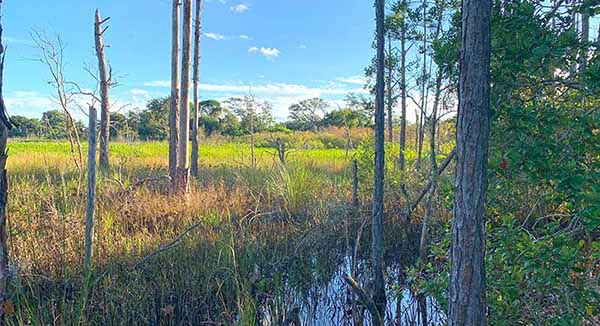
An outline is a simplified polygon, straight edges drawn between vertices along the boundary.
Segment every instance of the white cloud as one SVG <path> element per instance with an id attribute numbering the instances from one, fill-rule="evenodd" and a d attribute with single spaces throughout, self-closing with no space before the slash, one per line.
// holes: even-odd
<path id="1" fill-rule="evenodd" d="M 251 38 L 247 35 L 243 34 L 239 35 L 240 40 L 241 39 L 243 39 L 247 40 Z"/>
<path id="2" fill-rule="evenodd" d="M 230 7 L 230 10 L 236 13 L 244 13 L 248 11 L 249 10 L 249 6 L 245 4 L 241 3 Z"/>
<path id="3" fill-rule="evenodd" d="M 58 107 L 49 96 L 46 96 L 33 91 L 15 91 L 6 95 L 5 102 L 8 113 L 12 115 L 22 115 L 30 117 L 41 117 L 42 113 L 49 110 L 54 109 Z"/>
<path id="4" fill-rule="evenodd" d="M 5 99 L 5 104 L 10 115 L 18 115 L 40 119 L 43 113 L 50 110 L 62 110 L 59 104 L 49 95 L 39 93 L 35 91 L 23 90 L 7 92 Z M 142 89 L 136 89 L 134 88 L 119 94 L 114 94 L 111 98 L 111 111 L 124 113 L 132 109 L 139 108 L 145 108 L 147 101 L 153 97 L 158 95 Z M 83 95 L 73 95 L 72 101 L 69 105 L 69 110 L 75 119 L 87 124 L 87 110 L 90 97 Z M 84 89 L 83 91 L 92 91 Z"/>
<path id="5" fill-rule="evenodd" d="M 150 92 L 146 90 L 142 89 L 132 89 L 128 92 L 132 95 L 141 96 L 145 96 L 149 95 Z"/>
<path id="6" fill-rule="evenodd" d="M 307 49 L 307 46 L 305 44 L 301 44 L 297 47 L 300 49 Z"/>
<path id="7" fill-rule="evenodd" d="M 368 81 L 366 77 L 364 76 L 358 75 L 354 75 L 356 76 L 344 77 L 340 77 L 336 78 L 336 81 L 347 84 L 361 85 L 365 85 Z"/>
<path id="8" fill-rule="evenodd" d="M 275 48 L 269 48 L 253 46 L 248 49 L 248 52 L 253 53 L 259 53 L 264 56 L 268 58 L 271 58 L 278 57 L 281 53 L 279 49 Z"/>
<path id="9" fill-rule="evenodd" d="M 227 38 L 223 35 L 217 33 L 207 32 L 209 33 L 204 33 L 202 34 L 208 38 L 216 40 L 223 40 Z"/>

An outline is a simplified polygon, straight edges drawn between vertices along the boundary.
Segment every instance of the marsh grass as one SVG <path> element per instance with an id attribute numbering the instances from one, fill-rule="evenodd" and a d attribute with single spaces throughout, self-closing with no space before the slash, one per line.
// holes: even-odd
<path id="1" fill-rule="evenodd" d="M 68 144 L 59 142 L 17 142 L 10 144 L 9 172 L 11 189 L 9 209 L 11 270 L 13 274 L 9 298 L 15 309 L 8 324 L 57 325 L 94 324 L 109 325 L 156 324 L 173 325 L 212 322 L 227 324 L 250 324 L 257 318 L 259 301 L 257 284 L 273 289 L 273 271 L 287 264 L 305 244 L 307 229 L 335 222 L 331 212 L 346 201 L 347 191 L 339 189 L 347 182 L 347 160 L 343 150 L 302 150 L 293 154 L 287 167 L 282 167 L 266 149 L 258 149 L 258 169 L 249 168 L 249 146 L 241 144 L 204 145 L 200 152 L 202 172 L 186 199 L 170 195 L 165 191 L 167 179 L 159 178 L 166 174 L 167 143 L 112 144 L 113 170 L 99 178 L 94 254 L 93 286 L 90 298 L 81 298 L 85 198 L 80 191 L 79 173 L 74 169 L 70 160 Z M 191 225 L 199 225 L 184 236 L 179 244 L 149 259 L 143 258 L 181 236 Z M 88 302 L 84 315 L 80 317 L 78 308 L 83 300 Z"/>

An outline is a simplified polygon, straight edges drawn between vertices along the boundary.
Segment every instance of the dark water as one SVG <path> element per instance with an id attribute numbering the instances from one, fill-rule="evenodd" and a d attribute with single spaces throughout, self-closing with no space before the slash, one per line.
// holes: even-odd
<path id="1" fill-rule="evenodd" d="M 308 291 L 299 291 L 286 283 L 278 294 L 265 299 L 258 310 L 259 320 L 259 325 L 267 326 L 276 325 L 286 325 L 285 320 L 294 320 L 294 316 L 300 320 L 301 325 L 311 326 L 326 325 L 356 325 L 353 318 L 352 307 L 358 307 L 358 316 L 363 315 L 364 325 L 371 325 L 369 313 L 355 300 L 343 279 L 343 275 L 348 274 L 351 269 L 351 258 L 345 257 L 342 263 L 338 264 L 336 269 L 332 276 L 324 283 L 316 283 L 310 286 Z M 386 312 L 386 325 L 420 326 L 425 324 L 421 321 L 418 299 L 411 291 L 405 288 L 396 286 L 387 289 L 388 306 Z M 445 314 L 434 298 L 426 298 L 427 320 L 426 325 L 433 326 L 444 325 L 446 318 Z M 388 282 L 398 278 L 399 273 L 395 270 L 387 269 Z M 364 264 L 358 264 L 357 270 L 365 269 Z M 359 280 L 363 280 L 359 273 Z M 353 300 L 356 304 L 352 304 Z"/>

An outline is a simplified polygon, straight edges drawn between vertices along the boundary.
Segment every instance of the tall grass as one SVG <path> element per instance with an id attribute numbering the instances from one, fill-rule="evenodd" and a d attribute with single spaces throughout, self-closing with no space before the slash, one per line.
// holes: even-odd
<path id="1" fill-rule="evenodd" d="M 194 181 L 188 200 L 171 196 L 165 191 L 167 181 L 156 177 L 166 174 L 167 143 L 112 144 L 111 150 L 113 169 L 111 173 L 100 177 L 95 235 L 93 288 L 90 298 L 81 298 L 85 198 L 78 190 L 78 172 L 72 167 L 68 144 L 59 142 L 16 142 L 10 144 L 9 172 L 11 189 L 9 209 L 10 233 L 9 237 L 12 277 L 9 300 L 15 306 L 8 323 L 18 325 L 79 324 L 80 319 L 90 324 L 196 324 L 209 321 L 231 324 L 250 324 L 257 314 L 256 282 L 270 275 L 263 266 L 278 265 L 289 253 L 291 243 L 300 238 L 308 224 L 329 219 L 328 205 L 343 200 L 334 190 L 346 175 L 347 161 L 343 150 L 302 150 L 291 154 L 288 168 L 281 167 L 268 149 L 258 148 L 258 169 L 249 168 L 249 146 L 241 144 L 206 145 L 201 147 L 201 177 Z M 143 258 L 183 235 L 190 226 L 195 226 L 174 246 L 148 259 Z M 77 308 L 82 300 L 89 300 L 84 316 L 78 316 Z"/>

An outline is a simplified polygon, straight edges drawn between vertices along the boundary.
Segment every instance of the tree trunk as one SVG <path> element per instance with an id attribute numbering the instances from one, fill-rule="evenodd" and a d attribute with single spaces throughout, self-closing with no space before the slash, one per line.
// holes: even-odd
<path id="1" fill-rule="evenodd" d="M 252 129 L 251 134 L 251 164 L 252 168 L 256 168 L 257 167 L 257 163 L 255 153 L 255 134 L 254 129 Z"/>
<path id="2" fill-rule="evenodd" d="M 449 307 L 448 326 L 479 325 L 486 325 L 485 260 L 485 209 L 487 182 L 488 141 L 490 126 L 490 85 L 491 11 L 492 7 L 491 0 L 463 0 L 462 5 L 462 37 L 460 62 L 459 97 L 456 150 L 457 161 L 454 185 L 454 200 L 452 234 L 452 241 L 450 253 L 451 261 L 449 291 Z"/>
<path id="3" fill-rule="evenodd" d="M 9 274 L 9 268 L 8 264 L 9 260 L 7 239 L 8 235 L 7 228 L 7 215 L 6 211 L 8 200 L 8 182 L 6 166 L 8 155 L 6 146 L 8 138 L 8 127 L 2 122 L 0 125 L 0 321 L 4 321 L 5 316 L 5 301 L 6 289 L 8 284 Z M 4 107 L 3 99 L 0 99 L 2 102 L 2 106 Z"/>
<path id="4" fill-rule="evenodd" d="M 392 84 L 393 68 L 391 62 L 388 62 L 387 65 L 387 104 L 386 102 L 388 119 L 387 123 L 388 135 L 388 140 L 390 143 L 393 142 L 393 95 Z M 392 48 L 391 37 L 392 36 L 388 35 L 388 55 L 392 58 Z"/>
<path id="5" fill-rule="evenodd" d="M 188 155 L 189 151 L 190 121 L 190 90 L 191 68 L 192 36 L 192 0 L 184 0 L 183 5 L 183 33 L 182 56 L 181 85 L 181 95 L 180 118 L 179 130 L 178 163 L 177 175 L 178 179 L 178 190 L 182 192 L 188 192 L 189 188 L 189 159 Z"/>
<path id="6" fill-rule="evenodd" d="M 436 122 L 441 90 L 442 74 L 438 68 L 436 79 L 435 92 L 435 96 L 432 110 L 430 132 L 430 156 L 431 168 L 430 183 L 431 185 L 428 198 L 425 207 L 425 215 L 423 220 L 422 229 L 420 240 L 419 253 L 419 259 L 422 263 L 426 263 L 426 259 L 428 254 L 428 232 L 433 214 L 433 200 L 437 187 L 438 169 L 436 159 L 436 144 L 435 140 L 437 123 Z"/>
<path id="7" fill-rule="evenodd" d="M 96 198 L 96 164 L 97 142 L 97 111 L 95 107 L 90 106 L 89 111 L 89 128 L 88 151 L 88 187 L 86 212 L 85 239 L 84 271 L 87 287 L 87 280 L 92 268 L 93 248 L 94 212 L 95 214 Z"/>
<path id="8" fill-rule="evenodd" d="M 587 43 L 589 40 L 590 22 L 590 18 L 589 13 L 583 12 L 581 15 L 581 41 L 583 42 L 582 49 L 580 56 L 580 72 L 584 71 L 587 67 L 588 46 Z"/>
<path id="9" fill-rule="evenodd" d="M 257 163 L 255 153 L 255 130 L 254 123 L 257 116 L 254 107 L 249 107 L 254 104 L 254 100 L 252 104 L 250 102 L 250 97 L 246 97 L 246 109 L 249 114 L 251 114 L 250 121 L 251 144 L 251 164 L 252 168 L 256 168 L 257 167 Z"/>
<path id="10" fill-rule="evenodd" d="M 194 114 L 192 128 L 192 151 L 191 172 L 194 177 L 198 177 L 199 155 L 199 125 L 200 109 L 198 91 L 199 93 L 199 76 L 200 54 L 201 24 L 202 4 L 202 0 L 196 0 L 195 3 L 196 8 L 195 15 L 194 49 L 193 78 Z"/>
<path id="11" fill-rule="evenodd" d="M 3 96 L 3 82 L 4 60 L 5 54 L 2 39 L 3 29 L 0 21 L 0 324 L 4 324 L 5 320 L 5 295 L 9 274 L 8 261 L 9 263 L 7 239 L 8 234 L 7 229 L 7 216 L 6 211 L 8 200 L 8 182 L 6 166 L 8 155 L 7 147 L 8 135 L 9 130 L 12 126 L 7 113 Z M 0 0 L 0 20 L 2 17 L 2 0 Z"/>
<path id="12" fill-rule="evenodd" d="M 427 100 L 426 96 L 428 80 L 427 71 L 427 1 L 423 0 L 422 7 L 423 5 L 423 59 L 422 76 L 421 99 L 421 109 L 419 122 L 418 135 L 417 158 L 416 167 L 419 171 L 421 167 L 422 156 L 422 152 L 424 140 L 424 132 L 425 122 L 427 107 Z"/>
<path id="13" fill-rule="evenodd" d="M 179 112 L 180 100 L 179 77 L 179 59 L 180 37 L 180 8 L 181 4 L 180 0 L 173 0 L 172 11 L 172 35 L 171 80 L 171 93 L 170 100 L 169 123 L 169 175 L 171 179 L 171 190 L 175 190 L 177 181 L 177 165 L 178 157 L 179 135 Z"/>
<path id="14" fill-rule="evenodd" d="M 109 167 L 109 151 L 110 129 L 110 110 L 109 93 L 111 78 L 107 64 L 104 50 L 103 35 L 106 30 L 103 25 L 109 18 L 102 20 L 99 10 L 96 8 L 95 19 L 95 46 L 98 62 L 101 107 L 100 122 L 100 150 L 99 165 L 102 170 L 107 170 Z"/>
<path id="15" fill-rule="evenodd" d="M 437 154 L 436 149 L 437 119 L 441 96 L 441 90 L 443 78 L 442 70 L 438 67 L 436 71 L 434 101 L 432 109 L 430 127 L 430 132 L 429 136 L 430 140 L 430 160 L 431 166 L 430 179 L 431 189 L 425 205 L 425 215 L 423 221 L 420 242 L 419 258 L 422 263 L 426 263 L 426 259 L 428 254 L 429 236 L 429 227 L 433 213 L 433 202 L 437 188 L 438 168 L 436 158 Z M 444 6 L 444 2 L 443 0 L 436 3 L 438 15 L 437 18 L 437 24 L 434 40 L 438 40 L 442 29 Z"/>
<path id="16" fill-rule="evenodd" d="M 352 169 L 352 205 L 356 212 L 358 209 L 360 204 L 359 203 L 358 189 L 359 185 L 358 174 L 358 163 L 356 159 L 353 160 Z"/>
<path id="17" fill-rule="evenodd" d="M 415 136 L 414 141 L 415 139 L 414 146 L 416 152 L 418 148 L 419 131 L 420 125 L 420 119 L 419 110 L 417 109 L 415 109 L 415 120 L 416 118 L 415 125 Z"/>
<path id="18" fill-rule="evenodd" d="M 400 167 L 402 172 L 406 171 L 405 170 L 406 164 L 406 126 L 407 120 L 406 116 L 407 112 L 407 105 L 406 100 L 407 96 L 406 87 L 406 34 L 405 23 L 403 22 L 401 29 L 400 39 L 401 43 L 401 65 L 400 69 L 401 87 L 401 115 L 400 146 Z"/>
<path id="19" fill-rule="evenodd" d="M 373 202 L 372 225 L 372 260 L 374 284 L 373 293 L 373 299 L 382 323 L 385 315 L 386 303 L 383 258 L 383 230 L 384 208 L 383 202 L 384 194 L 384 147 L 385 137 L 384 118 L 385 114 L 384 101 L 384 94 L 385 84 L 384 75 L 385 63 L 384 52 L 385 40 L 384 36 L 385 0 L 376 0 L 377 48 L 377 72 L 376 95 L 375 130 L 375 165 Z"/>

